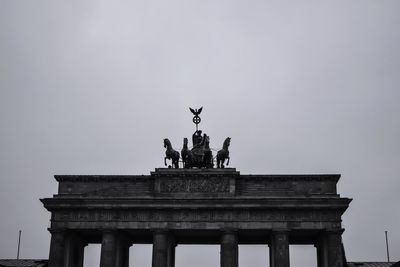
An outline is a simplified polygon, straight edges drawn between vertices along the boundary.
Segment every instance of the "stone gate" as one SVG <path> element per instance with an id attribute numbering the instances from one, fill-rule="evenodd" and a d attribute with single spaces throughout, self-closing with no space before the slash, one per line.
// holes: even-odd
<path id="1" fill-rule="evenodd" d="M 59 185 L 58 194 L 51 198 L 41 199 L 46 209 L 51 212 L 51 240 L 49 260 L 49 267 L 83 267 L 84 247 L 89 243 L 101 243 L 100 267 L 127 267 L 129 263 L 129 247 L 134 244 L 153 244 L 152 267 L 174 267 L 175 257 L 175 247 L 180 244 L 220 244 L 220 267 L 238 267 L 238 244 L 269 244 L 270 267 L 289 267 L 289 244 L 313 244 L 317 249 L 318 267 L 344 267 L 341 216 L 348 207 L 352 199 L 339 197 L 336 186 L 341 175 L 242 175 L 235 168 L 213 169 L 157 169 L 149 175 L 55 175 Z"/>

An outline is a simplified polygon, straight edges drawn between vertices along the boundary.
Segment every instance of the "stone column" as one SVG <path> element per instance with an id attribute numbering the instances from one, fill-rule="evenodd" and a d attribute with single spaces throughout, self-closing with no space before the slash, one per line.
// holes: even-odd
<path id="1" fill-rule="evenodd" d="M 129 267 L 129 249 L 131 245 L 128 237 L 121 232 L 110 230 L 103 231 L 101 252 L 100 267 Z"/>
<path id="2" fill-rule="evenodd" d="M 223 267 L 238 267 L 238 242 L 237 233 L 233 231 L 225 231 L 222 233 L 221 240 L 220 261 L 220 266 Z"/>
<path id="3" fill-rule="evenodd" d="M 170 257 L 167 256 L 170 254 L 170 245 L 171 247 L 170 237 L 169 233 L 165 230 L 156 230 L 153 234 L 153 241 L 152 262 L 152 267 L 169 267 L 170 265 Z"/>
<path id="4" fill-rule="evenodd" d="M 344 253 L 342 245 L 342 241 L 341 236 L 344 230 L 342 229 L 337 229 L 333 230 L 331 229 L 325 231 L 321 233 L 316 243 L 317 253 L 318 267 L 343 267 L 345 263 L 344 260 Z"/>
<path id="5" fill-rule="evenodd" d="M 270 267 L 289 267 L 290 263 L 289 256 L 289 232 L 286 230 L 273 230 L 271 233 L 269 248 L 270 248 Z"/>
<path id="6" fill-rule="evenodd" d="M 175 253 L 176 243 L 171 238 L 170 243 L 170 245 L 168 251 L 168 267 L 175 267 Z"/>
<path id="7" fill-rule="evenodd" d="M 327 230 L 325 234 L 326 234 L 326 242 L 328 258 L 327 263 L 328 261 L 328 267 L 343 267 L 345 263 L 344 262 L 344 253 L 342 245 L 342 240 L 341 236 L 344 230 L 343 229 L 340 229 L 336 230 Z"/>
<path id="8" fill-rule="evenodd" d="M 315 245 L 317 253 L 317 266 L 320 267 L 327 267 L 328 265 L 327 243 L 327 240 L 325 236 L 325 233 L 322 233 L 317 239 Z"/>
<path id="9" fill-rule="evenodd" d="M 128 238 L 121 233 L 120 233 L 117 238 L 116 259 L 116 267 L 129 267 L 129 249 L 131 245 L 131 244 Z"/>
<path id="10" fill-rule="evenodd" d="M 49 267 L 64 267 L 64 263 L 65 257 L 64 259 L 65 241 L 65 232 L 64 230 L 54 229 L 49 229 L 49 230 L 51 234 L 51 239 L 49 257 Z"/>
<path id="11" fill-rule="evenodd" d="M 116 263 L 117 249 L 117 233 L 118 232 L 114 231 L 107 230 L 103 232 L 102 237 L 101 255 L 100 260 L 100 267 L 115 267 Z"/>
<path id="12" fill-rule="evenodd" d="M 66 240 L 65 245 L 65 266 L 68 267 L 83 267 L 84 257 L 84 247 L 87 245 L 81 237 L 75 233 L 68 233 L 65 240 Z"/>

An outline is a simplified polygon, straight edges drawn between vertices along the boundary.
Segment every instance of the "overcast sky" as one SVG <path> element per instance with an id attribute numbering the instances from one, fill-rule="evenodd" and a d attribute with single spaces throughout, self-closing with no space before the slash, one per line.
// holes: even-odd
<path id="1" fill-rule="evenodd" d="M 339 194 L 354 199 L 344 217 L 344 244 L 348 261 L 384 261 L 386 257 L 384 230 L 388 230 L 392 260 L 400 260 L 400 119 L 400 0 L 319 1 L 159 0 L 133 1 L 0 1 L 0 258 L 13 258 L 16 254 L 18 230 L 23 229 L 21 258 L 47 258 L 50 240 L 47 230 L 50 215 L 39 202 L 39 198 L 50 197 L 58 191 L 53 174 L 147 174 L 156 167 L 162 167 L 164 152 L 162 139 L 168 136 L 175 148 L 180 149 L 183 137 L 190 137 L 194 129 L 188 107 L 204 107 L 200 128 L 211 137 L 211 147 L 220 148 L 225 137 L 231 136 L 231 165 L 246 174 L 307 173 L 340 173 Z M 218 247 L 196 248 L 178 247 L 177 267 L 218 266 Z M 268 255 L 266 247 L 240 247 L 241 266 L 264 267 Z M 299 267 L 314 261 L 312 249 L 292 248 L 292 266 Z M 130 250 L 137 266 L 150 266 L 151 247 L 144 246 Z M 97 261 L 98 247 L 88 247 L 87 267 Z"/>

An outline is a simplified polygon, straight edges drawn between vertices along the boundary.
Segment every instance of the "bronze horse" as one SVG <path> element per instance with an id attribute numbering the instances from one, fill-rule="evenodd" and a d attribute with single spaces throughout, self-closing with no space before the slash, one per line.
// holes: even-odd
<path id="1" fill-rule="evenodd" d="M 193 156 L 192 151 L 188 149 L 188 138 L 184 138 L 183 147 L 181 151 L 181 155 L 184 169 L 185 168 L 191 168 L 193 160 Z"/>
<path id="2" fill-rule="evenodd" d="M 229 165 L 229 161 L 230 159 L 229 155 L 229 151 L 228 149 L 230 145 L 230 142 L 231 138 L 229 137 L 227 137 L 224 142 L 223 144 L 223 148 L 217 152 L 217 168 L 224 168 L 224 165 L 225 159 L 228 159 L 227 163 L 227 167 Z"/>
<path id="3" fill-rule="evenodd" d="M 167 166 L 166 159 L 171 159 L 172 161 L 172 166 L 170 166 L 168 167 L 179 168 L 179 159 L 180 157 L 179 152 L 178 152 L 172 148 L 171 141 L 170 143 L 169 139 L 165 138 L 164 141 L 164 147 L 167 148 L 166 153 L 166 155 L 164 159 L 165 166 Z"/>
<path id="4" fill-rule="evenodd" d="M 210 138 L 205 133 L 203 139 L 204 145 L 204 149 L 203 166 L 206 168 L 213 168 L 213 157 L 212 152 L 209 145 L 210 141 Z"/>

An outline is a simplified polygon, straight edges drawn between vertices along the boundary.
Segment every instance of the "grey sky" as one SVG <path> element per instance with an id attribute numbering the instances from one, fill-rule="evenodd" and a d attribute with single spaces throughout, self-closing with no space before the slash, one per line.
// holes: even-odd
<path id="1" fill-rule="evenodd" d="M 55 194 L 58 186 L 52 176 L 58 174 L 147 174 L 156 167 L 162 166 L 163 154 L 162 138 L 169 137 L 175 149 L 181 147 L 183 137 L 192 135 L 193 127 L 188 106 L 204 106 L 201 127 L 211 138 L 211 147 L 220 148 L 225 137 L 231 136 L 231 164 L 243 173 L 342 173 L 338 192 L 354 199 L 344 218 L 344 243 L 348 260 L 385 261 L 384 229 L 389 231 L 392 260 L 400 260 L 400 214 L 399 210 L 400 170 L 400 52 L 400 1 L 241 1 L 237 0 L 167 1 L 30 1 L 0 0 L 0 213 L 0 258 L 15 258 L 18 229 L 23 229 L 22 258 L 47 258 L 49 243 L 49 215 L 37 199 Z M 218 266 L 213 258 L 218 249 L 200 248 L 208 257 L 201 256 L 194 267 L 204 266 L 204 260 Z M 183 266 L 194 250 L 187 250 L 181 258 Z M 241 266 L 259 266 L 248 258 Z M 301 249 L 295 249 L 294 256 L 302 262 Z"/>

